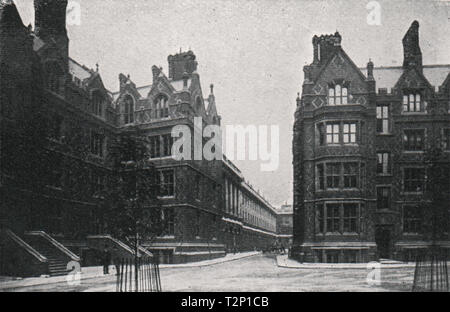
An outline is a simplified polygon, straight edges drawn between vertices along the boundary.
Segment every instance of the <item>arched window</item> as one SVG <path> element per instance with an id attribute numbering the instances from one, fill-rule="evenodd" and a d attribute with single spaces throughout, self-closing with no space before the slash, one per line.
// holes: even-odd
<path id="1" fill-rule="evenodd" d="M 134 122 L 134 102 L 133 98 L 129 95 L 126 95 L 125 99 L 124 100 L 124 124 L 130 124 Z"/>
<path id="2" fill-rule="evenodd" d="M 46 87 L 47 89 L 53 92 L 60 94 L 62 93 L 63 79 L 64 75 L 63 72 L 58 64 L 54 62 L 51 62 L 46 65 L 46 81 L 45 79 Z"/>
<path id="3" fill-rule="evenodd" d="M 332 106 L 337 105 L 347 105 L 348 103 L 348 91 L 347 87 L 338 84 L 334 86 L 330 86 L 329 90 L 328 99 L 328 104 Z"/>
<path id="4" fill-rule="evenodd" d="M 169 116 L 169 109 L 168 98 L 164 95 L 159 95 L 156 99 L 154 104 L 155 104 L 156 119 L 157 118 L 168 118 Z"/>
<path id="5" fill-rule="evenodd" d="M 99 116 L 103 116 L 103 113 L 104 99 L 102 95 L 99 91 L 95 91 L 92 95 L 92 111 L 95 115 Z"/>

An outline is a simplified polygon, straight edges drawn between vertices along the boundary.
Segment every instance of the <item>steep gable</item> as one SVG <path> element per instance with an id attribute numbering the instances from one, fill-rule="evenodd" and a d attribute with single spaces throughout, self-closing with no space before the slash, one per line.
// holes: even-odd
<path id="1" fill-rule="evenodd" d="M 395 89 L 400 90 L 405 88 L 410 89 L 427 89 L 431 91 L 434 91 L 434 89 L 423 74 L 414 67 L 409 68 L 405 70 L 395 85 Z"/>
<path id="2" fill-rule="evenodd" d="M 367 102 L 364 96 L 368 91 L 367 89 L 366 78 L 360 70 L 342 49 L 337 49 L 335 53 L 331 56 L 318 73 L 313 82 L 312 92 L 316 96 L 312 101 L 313 106 L 317 108 L 326 104 L 328 93 L 329 84 L 343 84 L 347 86 L 349 94 L 349 104 L 359 104 L 363 105 Z"/>

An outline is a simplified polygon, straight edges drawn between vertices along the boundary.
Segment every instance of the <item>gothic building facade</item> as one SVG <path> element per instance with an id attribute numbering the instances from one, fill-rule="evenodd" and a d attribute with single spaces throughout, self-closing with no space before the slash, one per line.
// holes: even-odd
<path id="1" fill-rule="evenodd" d="M 444 176 L 442 192 L 446 197 L 446 213 L 448 213 L 450 171 L 450 65 L 423 65 L 419 39 L 419 23 L 414 21 L 403 39 L 404 61 L 402 67 L 375 67 L 371 60 L 365 68 L 358 68 L 342 47 L 340 33 L 313 37 L 314 58 L 312 64 L 303 67 L 305 75 L 301 97 L 297 99 L 293 144 L 294 190 L 294 244 L 292 256 L 303 261 L 318 262 L 365 262 L 382 258 L 411 260 L 417 251 L 431 244 L 431 240 L 427 233 L 427 217 L 430 208 L 423 204 L 429 201 L 430 182 L 431 173 L 428 169 L 427 161 L 428 149 L 439 148 L 441 157 L 440 164 Z M 449 247 L 448 221 L 436 238 L 442 246 Z M 448 214 L 442 217 L 448 220 Z"/>
<path id="2" fill-rule="evenodd" d="M 275 238 L 273 209 L 266 201 L 238 178 L 234 177 L 237 187 L 244 190 L 263 208 L 252 210 L 252 224 L 244 222 L 245 203 L 238 202 L 238 191 L 231 197 L 226 183 L 231 163 L 227 160 L 175 160 L 172 154 L 172 127 L 185 125 L 193 133 L 201 133 L 208 124 L 220 126 L 221 118 L 217 113 L 213 85 L 204 95 L 200 81 L 195 53 L 189 51 L 169 56 L 167 76 L 160 67 L 152 66 L 152 81 L 147 86 L 137 87 L 128 75 L 119 74 L 119 92 L 111 92 L 103 84 L 98 65 L 95 70 L 80 64 L 69 56 L 69 40 L 66 29 L 66 0 L 35 0 L 35 28 L 24 26 L 14 2 L 1 2 L 0 7 L 0 77 L 1 115 L 0 225 L 2 229 L 0 264 L 1 271 L 13 274 L 64 273 L 66 261 L 75 260 L 88 264 L 96 249 L 110 248 L 126 252 L 133 252 L 124 244 L 107 234 L 104 216 L 104 192 L 113 174 L 109 156 L 114 138 L 130 129 L 137 129 L 147 144 L 151 161 L 157 169 L 159 188 L 158 197 L 162 206 L 162 219 L 166 225 L 163 235 L 152 241 L 141 241 L 144 253 L 146 249 L 156 254 L 165 262 L 184 262 L 222 256 L 228 251 L 261 248 Z M 230 231 L 229 223 L 248 227 L 255 237 L 252 241 L 232 237 L 238 233 Z M 238 205 L 236 215 L 229 215 L 230 199 Z M 195 123 L 195 117 L 201 117 L 201 123 Z M 192 151 L 196 145 L 192 134 Z M 19 267 L 26 271 L 11 272 Z M 23 266 L 7 265 L 24 262 Z"/>

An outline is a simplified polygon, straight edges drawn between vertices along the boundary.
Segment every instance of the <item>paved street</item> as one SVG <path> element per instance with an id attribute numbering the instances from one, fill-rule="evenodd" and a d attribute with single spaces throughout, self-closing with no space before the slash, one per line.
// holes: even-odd
<path id="1" fill-rule="evenodd" d="M 383 269 L 381 273 L 382 284 L 378 286 L 369 286 L 366 281 L 368 271 L 363 269 L 294 269 L 277 267 L 274 257 L 259 255 L 252 257 L 205 267 L 187 268 L 161 268 L 161 279 L 163 291 L 174 291 L 181 292 L 185 291 L 204 292 L 215 291 L 262 292 L 283 291 L 287 292 L 306 291 L 410 291 L 414 272 L 414 268 L 392 269 Z M 13 290 L 14 291 L 115 291 L 115 276 L 108 276 L 99 278 L 82 280 L 81 285 L 77 286 L 70 286 L 65 283 L 27 287 Z"/>

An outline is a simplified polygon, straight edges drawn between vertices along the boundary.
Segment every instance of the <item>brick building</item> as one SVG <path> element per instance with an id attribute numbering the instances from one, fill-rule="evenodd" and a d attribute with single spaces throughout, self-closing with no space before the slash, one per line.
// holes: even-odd
<path id="1" fill-rule="evenodd" d="M 277 211 L 277 237 L 280 243 L 286 248 L 291 247 L 293 242 L 293 206 L 285 204 L 281 206 Z"/>
<path id="2" fill-rule="evenodd" d="M 271 246 L 276 240 L 276 212 L 273 206 L 268 203 L 244 178 L 239 169 L 228 159 L 224 158 L 223 166 L 224 204 L 225 202 L 223 221 L 221 232 L 223 236 L 222 240 L 226 245 L 228 251 L 264 250 Z"/>
<path id="3" fill-rule="evenodd" d="M 403 39 L 404 61 L 402 67 L 375 67 L 373 62 L 369 61 L 366 68 L 358 68 L 341 46 L 342 36 L 337 32 L 333 35 L 313 36 L 314 59 L 312 63 L 304 67 L 305 75 L 301 97 L 297 99 L 293 144 L 294 186 L 294 241 L 293 256 L 304 261 L 319 262 L 363 262 L 384 258 L 409 260 L 418 249 L 428 246 L 430 242 L 425 232 L 427 208 L 422 205 L 427 199 L 427 171 L 425 161 L 426 151 L 431 148 L 441 146 L 443 150 L 442 172 L 446 175 L 446 181 L 450 181 L 449 161 L 450 105 L 450 65 L 423 65 L 419 41 L 419 23 L 414 21 Z M 449 247 L 448 223 L 439 237 L 441 245 Z M 450 198 L 448 182 L 443 191 Z"/>
<path id="4" fill-rule="evenodd" d="M 245 238 L 229 241 L 228 221 L 241 222 L 246 210 L 244 203 L 237 202 L 237 193 L 232 197 L 238 206 L 239 215 L 230 214 L 228 189 L 225 185 L 231 163 L 227 160 L 175 160 L 172 156 L 172 142 L 171 131 L 174 126 L 185 126 L 193 133 L 201 133 L 207 125 L 220 125 L 221 119 L 217 112 L 213 87 L 209 88 L 207 95 L 203 94 L 197 69 L 196 57 L 192 51 L 182 52 L 168 57 L 168 76 L 160 67 L 152 66 L 152 80 L 149 85 L 137 87 L 128 75 L 119 74 L 119 92 L 108 91 L 103 84 L 98 65 L 92 70 L 69 57 L 69 40 L 66 29 L 66 0 L 35 0 L 35 29 L 24 26 L 14 3 L 0 3 L 0 76 L 1 116 L 0 224 L 2 228 L 0 271 L 12 274 L 64 273 L 67 261 L 76 260 L 88 265 L 94 262 L 96 251 L 108 247 L 126 254 L 133 252 L 127 245 L 108 235 L 104 218 L 102 192 L 111 180 L 113 173 L 108 155 L 114 138 L 130 128 L 138 129 L 148 144 L 151 161 L 157 169 L 159 185 L 159 199 L 163 208 L 161 217 L 167 225 L 163 235 L 154 241 L 142 241 L 142 252 L 149 250 L 156 254 L 165 262 L 183 262 L 222 256 L 230 250 L 251 250 L 260 246 L 259 237 L 268 238 L 275 232 L 270 205 L 243 182 L 243 177 L 234 177 L 240 193 L 246 193 L 266 209 L 252 210 L 255 223 L 251 223 L 258 239 L 250 242 Z M 36 123 L 39 115 L 44 115 L 42 124 Z M 201 124 L 195 123 L 194 117 L 202 117 Z M 192 135 L 192 152 L 197 144 Z M 46 128 L 45 134 L 37 131 Z"/>

